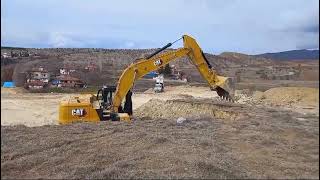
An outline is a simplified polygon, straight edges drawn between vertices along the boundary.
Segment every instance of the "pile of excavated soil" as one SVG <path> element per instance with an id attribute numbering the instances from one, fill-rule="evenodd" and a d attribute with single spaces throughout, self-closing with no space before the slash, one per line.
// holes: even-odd
<path id="1" fill-rule="evenodd" d="M 183 85 L 179 86 L 165 86 L 164 91 L 163 93 L 154 93 L 153 87 L 145 91 L 144 93 L 147 94 L 153 94 L 159 96 L 176 96 L 183 95 L 198 98 L 213 98 L 218 97 L 217 93 L 215 91 L 211 91 L 209 87 L 199 87 L 187 85 Z"/>
<path id="2" fill-rule="evenodd" d="M 195 118 L 204 117 L 212 117 L 224 119 L 229 119 L 234 120 L 241 117 L 240 113 L 242 106 L 238 104 L 235 104 L 227 102 L 216 102 L 211 99 L 201 99 L 190 98 L 186 99 L 182 99 L 168 100 L 165 101 L 157 99 L 152 99 L 135 110 L 135 116 L 140 118 L 145 117 L 149 117 L 155 119 L 157 118 L 174 119 L 181 117 Z"/>
<path id="3" fill-rule="evenodd" d="M 277 88 L 272 88 L 262 93 L 263 92 L 256 92 L 252 97 L 256 100 L 261 100 L 261 101 L 275 105 L 294 105 L 309 106 L 316 107 L 319 103 L 319 89 L 314 88 L 298 87 L 279 87 Z"/>

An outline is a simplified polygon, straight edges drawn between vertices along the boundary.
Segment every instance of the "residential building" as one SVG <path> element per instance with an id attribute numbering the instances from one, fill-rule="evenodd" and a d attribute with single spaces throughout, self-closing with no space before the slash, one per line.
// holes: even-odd
<path id="1" fill-rule="evenodd" d="M 52 85 L 59 87 L 81 87 L 81 88 L 85 86 L 85 83 L 81 80 L 77 78 L 73 77 L 72 77 L 69 75 L 62 75 L 57 77 L 56 77 L 54 81 L 53 79 Z"/>
<path id="2" fill-rule="evenodd" d="M 29 71 L 27 73 L 26 84 L 25 84 L 27 88 L 36 89 L 42 88 L 48 85 L 50 78 L 50 74 L 47 70 L 42 67 L 38 67 L 40 68 L 33 68 Z"/>

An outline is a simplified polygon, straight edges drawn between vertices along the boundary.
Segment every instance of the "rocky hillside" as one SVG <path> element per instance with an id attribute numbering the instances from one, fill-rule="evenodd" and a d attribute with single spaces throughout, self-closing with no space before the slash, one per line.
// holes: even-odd
<path id="1" fill-rule="evenodd" d="M 20 50 L 30 54 L 30 56 L 26 57 L 2 58 L 1 61 L 3 65 L 1 71 L 1 81 L 10 80 L 19 81 L 20 75 L 34 67 L 44 66 L 50 72 L 53 74 L 59 74 L 59 68 L 65 67 L 76 70 L 73 75 L 82 79 L 90 85 L 115 84 L 121 73 L 127 66 L 138 58 L 142 58 L 156 51 L 158 49 L 92 49 L 84 48 L 80 49 L 72 48 L 57 48 L 37 49 L 33 48 L 21 49 L 14 49 L 7 48 L 1 49 L 1 53 L 13 54 L 12 52 L 18 54 Z M 235 77 L 237 73 L 241 72 L 241 78 L 259 78 L 260 75 L 255 72 L 268 66 L 273 66 L 276 62 L 272 60 L 238 53 L 227 52 L 219 55 L 204 53 L 210 63 L 220 75 Z M 170 63 L 186 73 L 191 82 L 205 82 L 197 70 L 189 59 L 185 57 Z M 94 71 L 89 71 L 84 68 L 90 64 L 96 67 Z M 4 61 L 11 66 L 3 64 Z M 169 49 L 165 51 L 171 51 L 174 49 Z M 11 70 L 13 72 L 11 77 L 10 74 Z"/>

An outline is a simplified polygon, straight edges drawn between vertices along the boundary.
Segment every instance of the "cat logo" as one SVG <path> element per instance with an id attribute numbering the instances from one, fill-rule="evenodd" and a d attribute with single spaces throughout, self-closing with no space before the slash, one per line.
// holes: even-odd
<path id="1" fill-rule="evenodd" d="M 71 113 L 73 117 L 74 116 L 82 117 L 86 115 L 86 113 L 85 109 L 72 109 Z"/>
<path id="2" fill-rule="evenodd" d="M 155 66 L 159 66 L 162 65 L 162 60 L 160 59 L 156 60 L 155 59 L 154 64 Z"/>

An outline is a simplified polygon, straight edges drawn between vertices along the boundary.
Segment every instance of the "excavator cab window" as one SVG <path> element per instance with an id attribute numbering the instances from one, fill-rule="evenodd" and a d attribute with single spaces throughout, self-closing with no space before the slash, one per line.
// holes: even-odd
<path id="1" fill-rule="evenodd" d="M 106 109 L 108 106 L 112 105 L 112 101 L 114 94 L 115 90 L 116 92 L 116 87 L 114 86 L 105 86 L 99 90 L 97 94 L 97 100 L 101 101 L 101 106 Z M 132 115 L 133 112 L 132 107 L 132 92 L 130 89 L 129 91 L 126 95 L 126 96 L 123 107 L 121 106 L 119 106 L 118 112 L 122 113 L 124 112 L 130 114 L 128 115 Z"/>
<path id="2" fill-rule="evenodd" d="M 97 96 L 97 100 L 101 101 L 101 106 L 105 108 L 111 105 L 112 103 L 113 96 L 116 89 L 116 87 L 114 86 L 104 86 L 104 87 L 98 90 Z"/>

